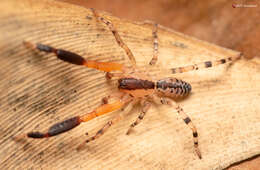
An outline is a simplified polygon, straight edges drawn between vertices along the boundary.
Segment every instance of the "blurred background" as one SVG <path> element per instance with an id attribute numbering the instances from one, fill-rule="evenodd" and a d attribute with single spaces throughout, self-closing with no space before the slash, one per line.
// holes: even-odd
<path id="1" fill-rule="evenodd" d="M 208 0 L 200 1 L 178 0 L 123 0 L 125 1 L 117 0 L 60 0 L 62 1 L 75 4 L 89 8 L 93 8 L 111 13 L 113 15 L 125 19 L 136 21 L 152 20 L 164 26 L 171 28 L 175 30 L 218 45 L 228 48 L 243 52 L 247 58 L 259 57 L 260 51 L 260 3 L 256 0 L 222 0 L 214 1 Z M 228 169 L 230 170 L 255 170 L 259 169 L 260 161 L 260 156 L 256 157 L 233 166 Z"/>
<path id="2" fill-rule="evenodd" d="M 137 21 L 152 20 L 164 26 L 171 28 L 175 30 L 218 45 L 236 50 L 241 51 L 248 57 L 251 58 L 257 56 L 259 57 L 260 47 L 260 2 L 256 0 L 222 0 L 214 1 L 208 0 L 200 1 L 178 0 L 123 0 L 125 1 L 117 0 L 61 0 L 61 1 L 75 4 L 89 8 L 94 8 L 111 13 L 113 15 L 122 18 Z"/>

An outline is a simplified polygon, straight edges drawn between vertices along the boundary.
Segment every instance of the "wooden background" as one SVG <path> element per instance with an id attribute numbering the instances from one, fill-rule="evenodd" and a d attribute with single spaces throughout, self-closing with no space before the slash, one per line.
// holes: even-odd
<path id="1" fill-rule="evenodd" d="M 171 27 L 194 36 L 246 53 L 247 58 L 237 62 L 230 67 L 225 66 L 206 71 L 177 75 L 193 85 L 193 95 L 180 103 L 199 129 L 200 139 L 200 147 L 204 157 L 203 161 L 198 160 L 193 151 L 190 131 L 171 108 L 166 107 L 152 108 L 148 115 L 131 136 L 124 135 L 128 127 L 138 114 L 137 108 L 121 122 L 113 127 L 103 137 L 87 146 L 85 151 L 77 153 L 74 148 L 86 139 L 85 132 L 92 134 L 114 115 L 113 114 L 96 119 L 66 134 L 47 140 L 27 140 L 21 144 L 13 141 L 12 137 L 20 133 L 35 130 L 43 130 L 54 123 L 77 114 L 88 112 L 97 105 L 102 97 L 117 89 L 112 86 L 108 86 L 104 78 L 104 74 L 97 71 L 69 65 L 56 60 L 52 55 L 38 54 L 22 47 L 21 43 L 24 39 L 36 42 L 42 42 L 77 52 L 87 57 L 106 61 L 110 60 L 129 63 L 123 60 L 124 54 L 116 44 L 110 32 L 105 30 L 103 24 L 96 24 L 94 20 L 86 20 L 86 16 L 92 15 L 88 10 L 64 4 L 47 1 L 38 2 L 28 0 L 23 3 L 14 1 L 4 1 L 1 5 L 1 64 L 0 72 L 3 77 L 0 84 L 1 91 L 0 96 L 1 105 L 0 124 L 1 150 L 0 157 L 2 169 L 24 168 L 47 169 L 109 168 L 176 169 L 222 169 L 233 163 L 259 154 L 259 106 L 259 61 L 257 57 L 259 53 L 259 45 L 254 41 L 259 41 L 259 28 L 257 11 L 246 9 L 241 18 L 237 17 L 243 9 L 238 9 L 234 12 L 230 12 L 229 4 L 222 3 L 209 5 L 210 9 L 198 4 L 201 14 L 196 14 L 196 4 L 190 4 L 186 1 L 179 1 L 171 14 L 170 2 L 164 1 L 164 8 L 169 7 L 168 11 L 160 9 L 158 4 L 142 5 L 138 8 L 132 5 L 135 12 L 127 12 L 121 8 L 114 8 L 123 11 L 126 18 L 135 16 L 134 20 L 143 20 L 137 10 L 150 14 L 146 18 Z M 236 54 L 236 52 L 216 47 L 161 28 L 159 33 L 160 41 L 160 58 L 159 62 L 162 66 L 173 67 Z M 114 22 L 123 38 L 135 54 L 140 65 L 144 65 L 152 57 L 151 42 L 151 26 L 141 24 L 135 25 L 128 21 L 106 16 Z M 147 6 L 156 9 L 161 13 L 165 12 L 167 18 L 174 22 L 165 21 L 161 22 L 155 18 L 164 18 L 153 10 L 143 10 Z M 102 6 L 109 6 L 115 4 L 130 7 L 134 1 L 122 3 L 110 1 L 110 5 L 105 5 L 105 0 Z M 180 42 L 190 48 L 185 50 L 171 44 L 170 42 Z M 249 16 L 254 19 L 254 24 L 251 20 L 242 26 L 240 22 Z M 215 10 L 215 15 L 205 15 L 216 7 L 223 10 Z M 94 2 L 88 1 L 87 4 L 99 9 Z M 186 16 L 188 10 L 192 15 Z"/>

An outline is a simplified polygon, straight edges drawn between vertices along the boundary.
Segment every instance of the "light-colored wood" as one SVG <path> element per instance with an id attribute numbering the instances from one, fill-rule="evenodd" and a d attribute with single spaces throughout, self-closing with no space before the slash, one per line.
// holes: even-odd
<path id="1" fill-rule="evenodd" d="M 96 22 L 90 10 L 72 5 L 45 0 L 41 1 L 26 0 L 22 1 L 3 0 L 0 7 L 0 53 L 1 59 L 0 78 L 0 161 L 0 169 L 28 168 L 59 169 L 109 169 L 222 169 L 233 163 L 250 157 L 260 153 L 260 105 L 260 62 L 257 58 L 250 60 L 243 59 L 232 64 L 194 72 L 173 75 L 191 83 L 192 87 L 192 95 L 179 103 L 197 127 L 199 135 L 199 146 L 202 153 L 203 159 L 199 160 L 194 151 L 192 140 L 192 135 L 189 129 L 177 115 L 175 110 L 166 106 L 152 106 L 143 121 L 136 127 L 131 135 L 125 135 L 129 126 L 139 114 L 138 107 L 117 124 L 110 128 L 107 133 L 97 140 L 88 144 L 85 150 L 77 152 L 76 147 L 87 138 L 84 133 L 93 134 L 109 120 L 119 113 L 114 112 L 109 115 L 97 118 L 65 134 L 45 140 L 35 140 L 27 139 L 22 143 L 14 142 L 11 137 L 34 130 L 44 130 L 53 124 L 63 119 L 88 112 L 100 104 L 101 98 L 118 90 L 115 85 L 106 83 L 105 73 L 83 67 L 71 65 L 57 60 L 52 54 L 37 53 L 25 48 L 22 44 L 23 40 L 34 42 L 39 42 L 79 53 L 87 58 L 130 64 L 124 52 L 117 44 L 112 34 L 104 24 Z M 159 73 L 165 68 L 187 65 L 203 61 L 218 59 L 229 56 L 237 55 L 238 52 L 218 47 L 159 26 L 158 34 L 159 38 L 159 64 L 149 72 L 157 77 L 170 76 Z M 126 21 L 101 13 L 106 18 L 112 21 L 125 42 L 132 51 L 136 58 L 138 66 L 142 67 L 148 64 L 153 54 L 153 49 L 152 25 Z"/>

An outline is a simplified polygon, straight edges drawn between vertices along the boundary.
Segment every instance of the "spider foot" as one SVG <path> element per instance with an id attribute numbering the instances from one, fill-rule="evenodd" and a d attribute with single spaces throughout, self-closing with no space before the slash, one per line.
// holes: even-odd
<path id="1" fill-rule="evenodd" d="M 84 142 L 79 145 L 76 149 L 78 151 L 82 150 L 85 146 L 86 144 L 87 143 L 88 143 L 96 138 L 92 137 L 88 139 Z"/>
<path id="2" fill-rule="evenodd" d="M 199 149 L 200 148 L 195 148 L 195 151 L 199 158 L 200 159 L 202 159 L 201 153 Z"/>
<path id="3" fill-rule="evenodd" d="M 21 134 L 17 136 L 12 137 L 14 138 L 12 139 L 16 142 L 24 142 L 26 137 L 27 137 L 27 134 Z"/>
<path id="4" fill-rule="evenodd" d="M 83 150 L 86 144 L 84 141 L 83 143 L 79 145 L 76 149 L 78 151 L 79 151 Z"/>
<path id="5" fill-rule="evenodd" d="M 133 133 L 133 128 L 129 128 L 127 132 L 126 131 L 126 135 L 131 135 L 129 134 Z"/>

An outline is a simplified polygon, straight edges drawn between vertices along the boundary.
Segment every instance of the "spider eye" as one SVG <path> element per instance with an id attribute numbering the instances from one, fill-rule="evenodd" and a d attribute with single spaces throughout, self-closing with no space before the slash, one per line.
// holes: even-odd
<path id="1" fill-rule="evenodd" d="M 126 85 L 127 85 L 125 81 L 121 79 L 119 79 L 118 82 L 120 87 L 126 87 Z"/>

